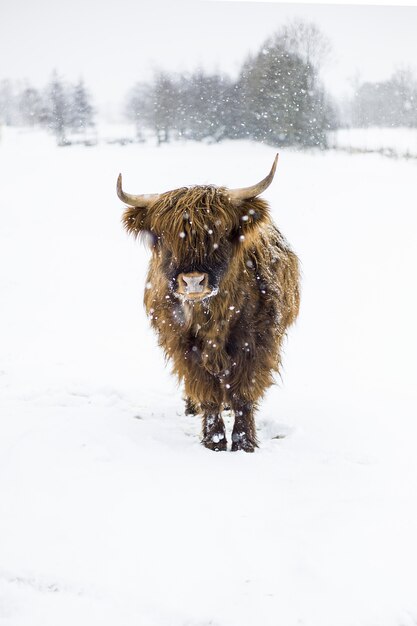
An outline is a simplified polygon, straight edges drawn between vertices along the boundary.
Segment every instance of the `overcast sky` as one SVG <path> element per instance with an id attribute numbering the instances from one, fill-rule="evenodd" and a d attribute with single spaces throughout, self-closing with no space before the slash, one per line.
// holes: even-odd
<path id="1" fill-rule="evenodd" d="M 334 53 L 324 69 L 323 77 L 328 87 L 337 96 L 348 90 L 355 75 L 365 80 L 385 80 L 397 66 L 409 66 L 417 71 L 417 6 L 405 7 L 340 5 L 287 4 L 275 2 L 241 2 L 174 0 L 168 2 L 129 0 L 0 0 L 0 79 L 7 78 L 27 79 L 39 87 L 45 84 L 55 67 L 64 78 L 74 80 L 83 77 L 93 94 L 97 104 L 120 103 L 128 90 L 137 80 L 149 78 L 155 67 L 176 71 L 191 70 L 198 66 L 223 71 L 235 76 L 248 53 L 257 50 L 265 39 L 290 18 L 299 17 L 315 22 L 331 41 Z"/>

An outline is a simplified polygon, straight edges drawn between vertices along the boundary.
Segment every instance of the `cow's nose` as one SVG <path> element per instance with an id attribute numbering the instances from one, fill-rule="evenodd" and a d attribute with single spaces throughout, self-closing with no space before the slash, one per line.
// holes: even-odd
<path id="1" fill-rule="evenodd" d="M 188 291 L 195 292 L 202 290 L 202 284 L 201 284 L 204 279 L 204 275 L 194 276 L 189 276 L 183 275 L 182 279 L 186 284 L 186 288 Z"/>
<path id="2" fill-rule="evenodd" d="M 197 294 L 201 293 L 206 290 L 208 283 L 208 279 L 207 274 L 195 272 L 189 273 L 182 273 L 177 277 L 178 283 L 179 291 L 186 294 Z"/>

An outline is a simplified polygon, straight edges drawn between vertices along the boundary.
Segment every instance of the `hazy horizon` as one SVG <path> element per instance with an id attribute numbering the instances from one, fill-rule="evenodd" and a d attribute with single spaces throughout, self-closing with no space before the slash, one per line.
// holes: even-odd
<path id="1" fill-rule="evenodd" d="M 397 67 L 410 67 L 416 71 L 417 47 L 417 7 L 291 4 L 265 2 L 182 1 L 174 4 L 141 2 L 136 4 L 129 0 L 100 4 L 98 0 L 65 2 L 58 5 L 48 0 L 41 0 L 32 6 L 24 0 L 2 2 L 0 28 L 3 53 L 0 57 L 0 79 L 26 80 L 38 87 L 46 85 L 54 68 L 66 79 L 75 81 L 82 77 L 92 94 L 96 106 L 104 113 L 119 114 L 128 91 L 137 81 L 149 79 L 156 68 L 172 72 L 186 72 L 201 67 L 208 71 L 220 71 L 234 77 L 249 54 L 257 51 L 264 41 L 289 20 L 299 18 L 314 22 L 329 39 L 333 48 L 321 74 L 329 93 L 338 98 L 351 91 L 354 79 L 373 81 L 386 80 Z"/>

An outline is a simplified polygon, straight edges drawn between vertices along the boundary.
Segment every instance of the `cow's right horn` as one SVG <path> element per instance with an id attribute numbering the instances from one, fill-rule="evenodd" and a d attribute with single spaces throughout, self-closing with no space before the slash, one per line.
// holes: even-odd
<path id="1" fill-rule="evenodd" d="M 154 194 L 132 195 L 124 192 L 122 188 L 122 176 L 120 173 L 117 180 L 117 194 L 120 199 L 124 202 L 130 206 L 135 207 L 145 208 L 154 202 L 159 198 L 159 194 Z"/>
<path id="2" fill-rule="evenodd" d="M 233 189 L 228 190 L 229 197 L 235 201 L 240 201 L 257 197 L 259 195 L 270 185 L 274 177 L 277 165 L 279 155 L 277 154 L 273 163 L 270 173 L 262 180 L 258 183 L 250 187 L 243 188 Z"/>

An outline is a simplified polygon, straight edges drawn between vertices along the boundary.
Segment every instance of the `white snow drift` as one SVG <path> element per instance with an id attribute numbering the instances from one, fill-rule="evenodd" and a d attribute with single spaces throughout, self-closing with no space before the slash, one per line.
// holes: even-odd
<path id="1" fill-rule="evenodd" d="M 0 474 L 0 623 L 5 626 L 301 626 L 408 626 L 417 622 L 416 392 L 417 312 L 415 268 L 417 260 L 415 183 L 417 164 L 376 157 L 282 151 L 276 178 L 266 194 L 276 221 L 302 260 L 303 284 L 301 317 L 288 338 L 283 375 L 261 406 L 258 417 L 261 447 L 255 454 L 210 452 L 199 444 L 199 419 L 184 416 L 181 394 L 155 343 L 141 305 L 148 251 L 126 236 L 120 225 L 122 206 L 115 194 L 116 176 L 122 170 L 126 189 L 134 193 L 160 192 L 181 185 L 211 182 L 234 187 L 251 184 L 268 171 L 275 149 L 243 142 L 218 145 L 177 144 L 158 149 L 144 146 L 57 149 L 43 135 L 5 133 L 0 148 L 1 179 L 0 280 L 0 372 L 1 406 Z"/>

